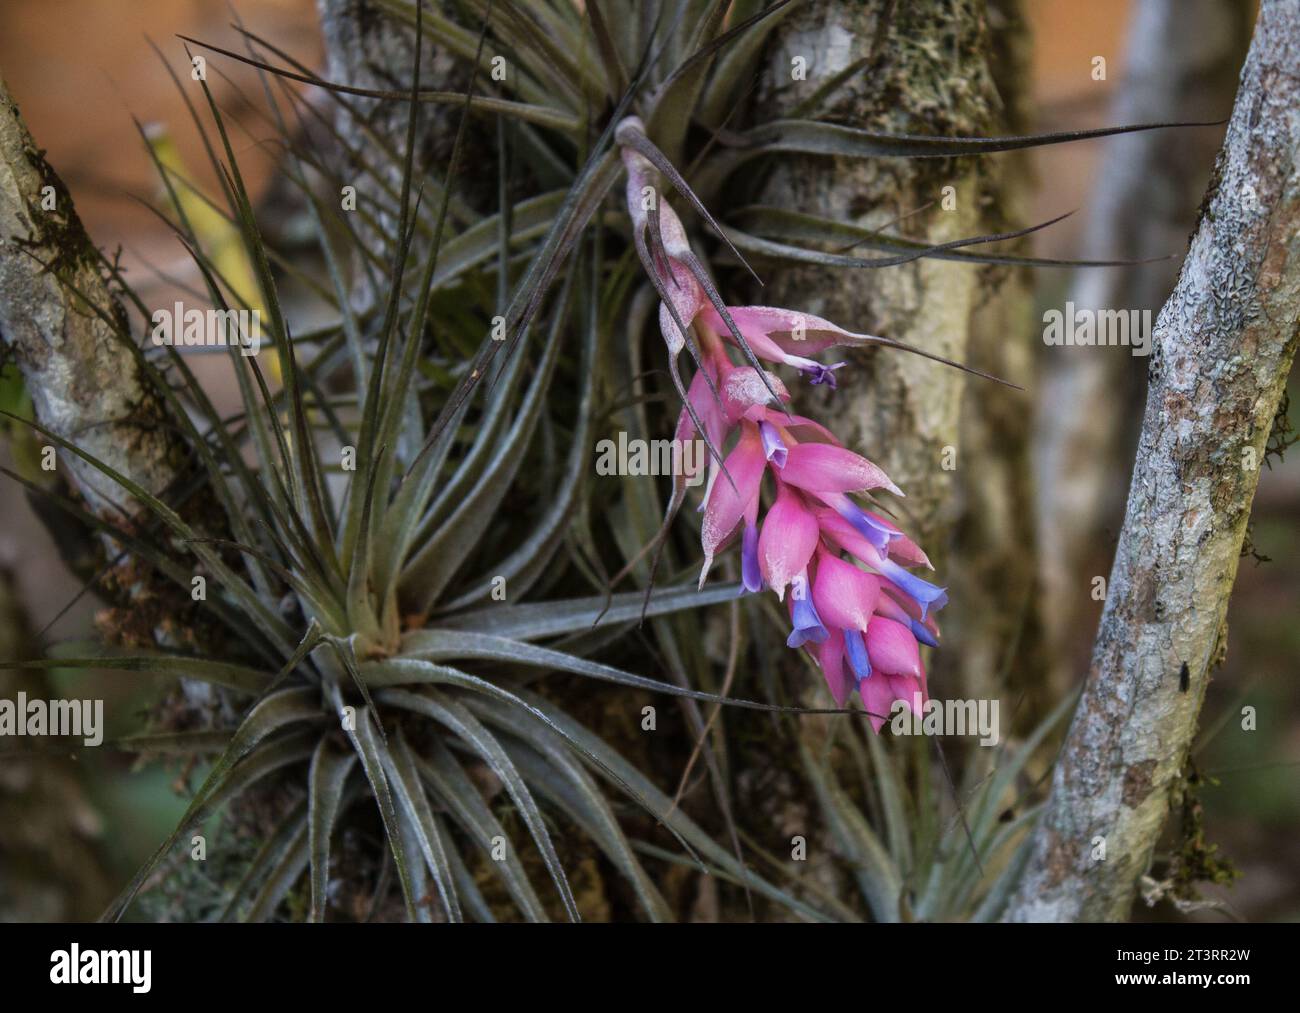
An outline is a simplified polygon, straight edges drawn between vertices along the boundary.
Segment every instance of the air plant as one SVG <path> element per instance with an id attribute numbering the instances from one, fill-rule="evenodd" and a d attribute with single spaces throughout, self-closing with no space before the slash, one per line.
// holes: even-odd
<path id="1" fill-rule="evenodd" d="M 409 91 L 382 92 L 327 81 L 241 27 L 249 52 L 207 48 L 258 68 L 329 278 L 324 286 L 264 241 L 217 102 L 199 83 L 218 137 L 208 150 L 255 277 L 284 387 L 273 392 L 255 359 L 229 353 L 244 403 L 240 418 L 221 418 L 175 349 L 145 355 L 124 316 L 103 315 L 168 406 L 194 454 L 186 488 L 155 496 L 38 425 L 33 427 L 119 484 L 149 521 L 128 527 L 94 517 L 68 498 L 57 502 L 182 590 L 202 571 L 216 589 L 200 607 L 217 636 L 207 653 L 139 650 L 50 658 L 37 664 L 155 671 L 216 686 L 233 722 L 197 731 L 161 729 L 121 744 L 144 752 L 213 757 L 184 817 L 107 913 L 120 918 L 175 845 L 211 812 L 262 782 L 286 785 L 294 799 L 225 901 L 227 917 L 271 918 L 305 874 L 312 920 L 330 911 L 331 840 L 363 806 L 375 807 L 410 919 L 580 916 L 555 838 L 555 816 L 587 840 L 630 885 L 642 916 L 659 921 L 674 914 L 641 859 L 663 850 L 629 836 L 628 802 L 665 828 L 683 860 L 727 879 L 796 918 L 852 917 L 761 877 L 696 823 L 644 773 L 562 708 L 541 676 L 548 671 L 678 698 L 702 744 L 708 733 L 698 703 L 782 712 L 791 708 L 727 697 L 717 686 L 697 612 L 767 586 L 788 602 L 790 646 L 812 652 L 840 710 L 856 685 L 875 723 L 893 701 L 927 697 L 918 643 L 934 646 L 944 591 L 908 571 L 929 560 L 882 512 L 851 497 L 894 485 L 815 421 L 792 413 L 786 384 L 762 363 L 791 367 L 815 384 L 834 386 L 840 365 L 814 358 L 832 346 L 899 345 L 792 310 L 726 304 L 660 183 L 664 179 L 736 256 L 878 268 L 929 256 L 1032 264 L 1049 262 L 959 250 L 1032 232 L 976 236 L 935 247 L 876 232 L 854 237 L 878 258 L 825 253 L 787 240 L 831 235 L 832 224 L 750 207 L 751 232 L 713 218 L 705 205 L 748 160 L 789 152 L 867 157 L 936 157 L 987 153 L 1138 128 L 999 139 L 897 137 L 808 119 L 761 123 L 739 134 L 718 129 L 790 1 L 645 5 L 647 16 L 608 20 L 605 2 L 466 0 L 456 8 L 482 23 L 470 32 L 440 5 L 376 0 L 376 10 L 414 29 L 417 55 L 427 34 L 472 69 L 464 94 L 422 89 L 418 54 Z M 669 537 L 691 475 L 676 474 L 667 504 L 651 482 L 623 480 L 618 504 L 587 483 L 591 433 L 602 412 L 601 387 L 614 391 L 638 373 L 642 325 L 656 305 L 671 378 L 683 405 L 676 434 L 707 443 L 702 578 L 739 529 L 739 582 L 699 591 L 685 583 L 654 589 L 657 569 L 684 574 Z M 344 183 L 330 157 L 288 130 L 284 115 L 320 116 L 283 84 L 286 78 L 322 88 L 345 116 L 357 96 L 409 103 L 406 148 L 355 152 L 374 201 L 398 222 L 384 249 L 370 249 L 313 183 Z M 449 215 L 466 125 L 483 116 L 497 119 L 499 144 L 532 153 L 531 178 L 557 185 L 513 203 L 502 158 L 499 209 L 488 215 Z M 462 116 L 450 164 L 441 178 L 418 179 L 412 142 L 424 103 L 456 103 Z M 192 255 L 213 306 L 245 305 L 187 220 L 175 172 L 159 164 L 177 233 Z M 668 682 L 588 658 L 647 618 Z M 331 305 L 335 323 L 297 334 L 278 289 L 299 280 Z M 387 294 L 380 305 L 359 314 L 350 303 L 342 245 Z M 723 146 L 700 162 L 693 189 L 677 169 L 703 132 Z M 722 765 L 704 748 L 717 810 L 734 831 Z M 200 494 L 219 506 L 222 524 L 196 527 L 181 507 Z M 487 38 L 511 55 L 505 82 L 485 76 Z M 639 433 L 652 428 L 644 399 L 613 408 Z M 621 171 L 626 175 L 625 214 L 604 215 Z M 475 870 L 488 868 L 508 900 L 490 902 Z M 386 158 L 402 164 L 401 186 L 394 190 L 377 167 Z M 771 473 L 775 496 L 760 523 L 763 475 Z M 646 283 L 617 245 L 628 232 Z M 145 319 L 150 314 L 115 272 L 124 296 Z M 687 385 L 678 365 L 687 350 L 696 370 Z M 611 586 L 630 577 L 641 590 L 614 595 Z M 607 580 L 611 542 L 624 566 Z M 488 320 L 504 317 L 504 340 L 494 340 Z M 538 884 L 534 859 L 554 889 Z M 336 464 L 348 449 L 356 470 Z"/>
<path id="2" fill-rule="evenodd" d="M 647 137 L 641 120 L 630 116 L 615 132 L 626 171 L 626 196 L 637 252 L 661 299 L 659 318 L 674 381 L 685 402 L 675 434 L 680 444 L 700 434 L 713 454 L 702 511 L 704 563 L 699 582 L 702 588 L 716 552 L 743 526 L 741 566 L 745 591 L 756 592 L 768 585 L 781 597 L 793 586 L 789 605 L 793 628 L 786 645 L 814 651 L 836 704 L 842 708 L 856 687 L 877 731 L 897 699 L 919 714 L 929 695 L 917 641 L 937 647 L 937 628 L 928 613 L 947 603 L 945 591 L 910 573 L 904 566 L 930 566 L 925 554 L 886 518 L 861 508 L 848 494 L 883 488 L 902 493 L 873 463 L 845 448 L 827 429 L 809 418 L 791 415 L 784 404 L 791 399 L 781 381 L 762 368 L 760 359 L 795 367 L 814 383 L 835 386 L 834 371 L 845 363 L 827 366 L 808 356 L 842 343 L 887 344 L 926 354 L 918 349 L 847 331 L 823 319 L 779 308 L 726 306 L 699 258 L 691 249 L 679 217 L 659 192 L 655 166 L 662 166 L 685 190 L 685 183 Z M 675 363 L 688 345 L 699 367 L 689 392 L 684 390 Z M 775 482 L 775 499 L 760 526 L 758 517 L 763 476 L 770 470 Z M 680 477 L 670 515 L 681 505 L 680 493 L 697 475 L 688 463 Z M 751 364 L 735 366 L 724 345 L 725 334 Z M 734 432 L 737 440 L 724 462 L 717 449 Z M 843 551 L 871 569 L 867 573 L 840 557 Z"/>

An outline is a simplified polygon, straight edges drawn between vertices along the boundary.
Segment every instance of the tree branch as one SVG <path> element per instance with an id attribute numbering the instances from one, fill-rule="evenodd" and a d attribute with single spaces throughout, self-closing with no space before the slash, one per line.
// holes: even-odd
<path id="1" fill-rule="evenodd" d="M 176 431 L 166 426 L 163 402 L 143 382 L 135 359 L 113 335 L 113 329 L 76 293 L 80 292 L 106 315 L 125 321 L 125 313 L 106 280 L 99 257 L 77 215 L 69 193 L 33 141 L 6 86 L 0 80 L 0 340 L 15 354 L 40 423 L 155 494 L 174 481 L 183 449 Z M 60 454 L 74 485 L 96 512 L 122 519 L 112 504 L 120 505 L 129 517 L 135 510 L 120 485 L 72 454 Z"/>
<path id="2" fill-rule="evenodd" d="M 1081 347 L 1055 347 L 1045 359 L 1038 393 L 1034 443 L 1037 529 L 1041 586 L 1054 607 L 1044 611 L 1053 670 L 1046 684 L 1055 699 L 1065 693 L 1091 636 L 1094 603 L 1088 600 L 1092 577 L 1108 566 L 1124 506 L 1124 487 L 1115 477 L 1127 472 L 1137 436 L 1145 384 L 1145 360 L 1122 348 Z M 1217 0 L 1139 0 L 1129 25 L 1125 79 L 1107 116 L 1110 123 L 1207 120 L 1231 103 L 1250 40 L 1253 14 L 1248 5 Z M 1223 138 L 1216 130 L 1134 132 L 1105 141 L 1079 256 L 1091 259 L 1161 257 L 1182 248 L 1203 193 L 1205 169 L 1213 160 Z M 1157 312 L 1177 279 L 1178 260 L 1161 260 L 1124 269 L 1078 270 L 1065 297 L 1079 308 L 1097 311 L 1119 308 Z M 1061 406 L 1106 403 L 1112 409 L 1102 412 L 1062 411 Z"/>
<path id="3" fill-rule="evenodd" d="M 1026 872 L 1006 914 L 1011 921 L 1112 920 L 1126 918 L 1139 876 L 1145 873 L 1172 801 L 1180 792 L 1183 771 L 1212 666 L 1224 650 L 1224 622 L 1264 450 L 1295 352 L 1300 316 L 1300 195 L 1300 9 L 1282 0 L 1264 0 L 1223 148 L 1178 284 L 1156 322 L 1148 397 L 1123 528 L 1086 686 L 1056 768 L 1042 821 L 1034 834 Z M 1105 841 L 1105 859 L 1096 860 L 1098 837 Z"/>

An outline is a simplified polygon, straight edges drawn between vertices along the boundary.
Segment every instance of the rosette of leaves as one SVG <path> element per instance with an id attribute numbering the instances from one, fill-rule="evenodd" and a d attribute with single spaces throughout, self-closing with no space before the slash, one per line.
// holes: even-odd
<path id="1" fill-rule="evenodd" d="M 939 248 L 770 208 L 742 207 L 753 160 L 790 153 L 866 157 L 943 157 L 1006 150 L 1130 129 L 1002 139 L 895 137 L 807 118 L 730 129 L 727 120 L 755 72 L 765 38 L 791 4 L 678 0 L 618 12 L 603 2 L 463 0 L 454 20 L 442 6 L 375 0 L 377 10 L 428 35 L 473 69 L 465 94 L 421 88 L 418 55 L 410 91 L 377 92 L 325 81 L 268 42 L 246 33 L 247 53 L 209 48 L 259 68 L 288 179 L 301 194 L 326 281 L 263 238 L 220 111 L 205 81 L 199 83 L 216 136 L 194 111 L 224 193 L 207 203 L 236 228 L 257 286 L 281 386 L 274 391 L 255 358 L 229 349 L 243 404 L 238 417 L 222 418 L 175 348 L 144 351 L 124 315 L 102 314 L 168 405 L 194 456 L 186 487 L 156 497 L 65 440 L 32 426 L 115 481 L 147 512 L 148 524 L 115 525 L 62 498 L 58 505 L 187 592 L 197 571 L 210 581 L 204 620 L 223 633 L 222 650 L 203 656 L 140 652 L 48 659 L 40 664 L 159 671 L 220 688 L 233 728 L 136 736 L 132 749 L 214 757 L 182 820 L 107 912 L 119 918 L 177 842 L 208 814 L 270 777 L 296 785 L 299 799 L 265 840 L 224 906 L 227 917 L 271 918 L 306 872 L 313 920 L 328 909 L 332 839 L 355 805 L 375 804 L 410 919 L 578 916 L 578 905 L 553 839 L 553 813 L 581 829 L 631 886 L 645 918 L 672 915 L 638 855 L 664 849 L 628 838 L 616 801 L 648 811 L 676 841 L 677 854 L 805 919 L 849 916 L 843 905 L 815 903 L 758 876 L 693 822 L 643 773 L 539 690 L 536 678 L 548 670 L 681 698 L 703 741 L 699 702 L 783 711 L 690 687 L 715 681 L 696 609 L 736 597 L 736 588 L 655 590 L 645 548 L 657 543 L 671 574 L 679 568 L 659 526 L 665 507 L 653 482 L 624 480 L 617 503 L 587 485 L 599 387 L 624 388 L 641 368 L 641 332 L 655 305 L 608 194 L 620 177 L 612 130 L 631 111 L 646 123 L 644 153 L 735 254 L 846 267 L 882 267 L 928 255 L 1037 264 L 1045 262 L 957 249 L 1009 236 L 978 236 Z M 359 96 L 409 103 L 406 145 L 346 151 L 364 177 L 367 197 L 356 209 L 375 245 L 323 193 L 348 183 L 309 138 L 322 131 L 346 148 L 330 117 L 284 86 L 287 78 L 320 87 L 346 116 Z M 482 215 L 455 196 L 465 125 L 488 117 L 498 125 L 498 209 Z M 196 261 L 213 307 L 251 308 L 206 249 L 186 210 L 198 190 L 174 168 L 159 164 L 176 230 Z M 458 103 L 461 128 L 445 175 L 416 178 L 413 150 L 423 104 Z M 674 682 L 638 675 L 588 657 L 640 618 L 648 618 Z M 330 306 L 335 322 L 295 334 L 279 288 L 289 281 Z M 348 257 L 387 298 L 359 313 L 348 298 Z M 654 435 L 645 396 L 602 408 L 620 413 L 632 435 Z M 645 591 L 605 595 L 609 535 L 624 569 Z M 225 524 L 196 528 L 175 504 L 209 496 Z M 490 903 L 470 866 L 483 853 L 510 903 Z M 502 83 L 488 75 L 487 38 L 512 68 Z M 705 749 L 711 785 L 724 812 L 726 788 L 718 759 Z M 736 213 L 724 224 L 704 209 L 725 191 Z M 125 299 L 147 320 L 150 312 L 106 261 Z M 816 248 L 846 242 L 881 254 L 865 258 Z M 549 886 L 520 860 L 526 849 L 538 856 Z M 557 597 L 571 579 L 588 586 L 587 596 Z M 381 167 L 402 164 L 400 186 Z M 482 769 L 500 786 L 485 797 Z M 694 191 L 675 166 L 689 165 Z"/>

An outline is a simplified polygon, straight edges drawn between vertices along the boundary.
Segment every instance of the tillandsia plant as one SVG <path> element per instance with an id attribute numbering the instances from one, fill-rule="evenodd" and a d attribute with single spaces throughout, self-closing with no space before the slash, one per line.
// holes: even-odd
<path id="1" fill-rule="evenodd" d="M 454 352 L 423 348 L 443 265 L 491 257 L 503 287 L 509 277 L 509 235 L 492 235 L 485 257 L 478 234 L 441 244 L 451 191 L 446 190 L 412 301 L 403 293 L 419 205 L 407 148 L 386 306 L 370 320 L 353 316 L 340 276 L 325 294 L 342 319 L 319 333 L 294 337 L 271 263 L 288 264 L 264 242 L 220 109 L 203 79 L 199 82 L 218 135 L 212 157 L 259 289 L 284 386 L 273 393 L 251 348 L 233 342 L 227 350 L 244 399 L 238 419 L 221 418 L 174 345 L 146 355 L 127 315 L 78 292 L 170 409 L 194 456 L 184 489 L 156 495 L 37 421 L 22 421 L 103 476 L 146 513 L 149 521 L 129 524 L 96 516 L 66 497 L 54 502 L 176 587 L 201 590 L 192 626 L 212 628 L 206 652 L 120 650 L 8 664 L 159 672 L 220 689 L 216 730 L 166 728 L 116 743 L 139 753 L 213 757 L 181 821 L 106 913 L 120 918 L 179 841 L 222 805 L 273 779 L 297 801 L 273 817 L 244 874 L 227 886 L 219 917 L 271 918 L 307 870 L 304 914 L 322 921 L 331 905 L 332 838 L 359 798 L 376 805 L 407 916 L 415 920 L 579 917 L 579 907 L 552 836 L 556 818 L 582 833 L 627 882 L 643 917 L 665 920 L 672 912 L 628 839 L 598 777 L 661 822 L 689 859 L 811 919 L 818 911 L 746 869 L 625 759 L 531 686 L 530 671 L 553 670 L 709 702 L 719 697 L 639 676 L 581 657 L 606 637 L 636 617 L 698 607 L 701 597 L 679 588 L 658 593 L 646 608 L 640 594 L 503 606 L 504 592 L 522 594 L 545 578 L 583 481 L 601 328 L 601 244 L 590 243 L 552 302 L 527 383 L 527 347 L 518 350 L 471 421 L 469 400 L 459 402 L 447 427 L 429 429 L 419 407 L 439 397 L 440 378 L 457 372 Z M 226 314 L 235 290 L 201 242 L 176 191 L 187 182 L 159 163 L 180 237 L 192 254 L 213 306 Z M 570 335 L 578 336 L 568 453 L 520 468 L 546 429 L 553 450 L 559 418 L 548 400 Z M 533 491 L 561 489 L 523 531 L 500 512 L 507 495 L 524 484 Z M 289 164 L 318 224 L 317 242 L 328 260 L 333 249 L 305 169 L 306 153 Z M 222 508 L 222 529 L 188 520 L 194 498 L 207 489 Z M 112 264 L 102 261 L 102 273 L 145 319 L 152 318 Z M 375 875 L 374 906 L 383 911 L 387 876 Z M 495 904 L 485 900 L 484 871 L 499 882 Z M 222 712 L 240 715 L 229 734 L 220 730 Z M 568 636 L 569 650 L 534 643 Z M 346 482 L 337 500 L 328 471 Z M 555 886 L 547 898 L 536 869 Z M 702 601 L 732 596 L 730 587 Z"/>
<path id="2" fill-rule="evenodd" d="M 641 119 L 629 116 L 615 132 L 626 171 L 626 196 L 637 252 L 661 299 L 659 322 L 678 390 L 677 358 L 688 343 L 698 366 L 675 432 L 678 447 L 701 435 L 712 455 L 704 498 L 702 587 L 716 553 L 741 529 L 743 587 L 751 593 L 770 587 L 783 600 L 788 587 L 792 626 L 786 646 L 814 651 L 836 704 L 842 708 L 856 687 L 877 732 L 897 699 L 918 714 L 929 697 L 918 642 L 939 646 L 933 616 L 947 601 L 944 590 L 910 573 L 907 566 L 931 566 L 925 554 L 889 520 L 858 505 L 849 494 L 881 489 L 903 494 L 876 465 L 845 448 L 825 426 L 788 411 L 790 397 L 780 379 L 763 369 L 760 360 L 795 367 L 815 385 L 835 386 L 835 372 L 844 362 L 825 365 L 810 357 L 842 343 L 901 345 L 868 335 L 851 333 L 821 318 L 786 309 L 757 306 L 727 306 L 687 241 L 680 218 L 661 195 L 655 165 L 663 166 L 684 190 L 684 182 L 646 135 Z M 681 493 L 704 465 L 684 462 L 670 514 L 681 505 Z M 774 502 L 759 525 L 762 478 L 770 470 L 775 486 Z M 723 339 L 729 339 L 750 364 L 735 365 Z M 718 449 L 735 433 L 734 447 L 724 461 Z"/>
<path id="3" fill-rule="evenodd" d="M 273 785 L 280 789 L 245 872 L 223 892 L 222 917 L 343 916 L 340 883 L 357 878 L 382 912 L 392 868 L 409 919 L 579 918 L 581 905 L 563 860 L 579 838 L 628 889 L 634 914 L 658 921 L 678 913 L 642 860 L 692 864 L 767 902 L 773 917 L 859 918 L 859 908 L 765 880 L 742 857 L 724 741 L 699 714 L 699 702 L 795 717 L 796 708 L 729 697 L 741 647 L 738 595 L 770 587 L 788 606 L 788 645 L 811 653 L 841 713 L 856 687 L 876 729 L 897 699 L 915 710 L 929 697 L 920 645 L 936 646 L 944 589 L 910 572 L 929 560 L 866 493 L 899 491 L 880 470 L 794 407 L 776 364 L 833 389 L 842 364 L 815 358 L 835 346 L 904 346 L 796 310 L 726 304 L 710 269 L 732 257 L 878 269 L 930 256 L 1029 265 L 1055 262 L 959 249 L 1032 233 L 1033 228 L 929 245 L 879 231 L 852 236 L 874 259 L 795 244 L 843 241 L 834 224 L 743 205 L 743 169 L 759 156 L 948 157 L 1002 151 L 1140 128 L 992 139 L 893 136 L 808 118 L 728 126 L 767 36 L 792 3 L 671 1 L 611 16 L 608 2 L 472 0 L 451 4 L 374 0 L 375 12 L 415 35 L 410 89 L 388 91 L 329 81 L 241 27 L 247 53 L 189 42 L 258 68 L 289 179 L 303 203 L 326 282 L 265 240 L 222 113 L 204 77 L 194 78 L 217 134 L 194 112 L 223 193 L 203 201 L 237 232 L 257 293 L 244 296 L 188 215 L 198 189 L 154 154 L 169 199 L 163 213 L 192 256 L 211 306 L 223 312 L 261 306 L 281 385 L 238 347 L 228 349 L 243 402 L 238 417 L 222 418 L 176 348 L 149 349 L 116 299 L 151 317 L 113 262 L 97 260 L 115 300 L 78 292 L 164 404 L 190 464 L 175 486 L 155 494 L 37 421 L 24 421 L 117 487 L 134 506 L 109 519 L 64 496 L 55 502 L 175 590 L 210 582 L 183 637 L 166 630 L 154 649 L 57 655 L 34 664 L 161 672 L 218 688 L 205 715 L 118 743 L 141 752 L 212 758 L 182 820 L 107 912 L 121 918 L 180 841 L 220 806 Z M 615 685 L 609 694 L 662 693 L 681 700 L 714 793 L 699 822 L 565 705 L 589 696 L 540 678 L 547 671 Z M 666 502 L 655 484 L 625 476 L 617 491 L 587 482 L 593 430 L 609 416 L 650 437 L 652 396 L 616 397 L 643 376 L 642 331 L 655 306 L 680 409 L 676 438 L 704 441 L 708 458 L 676 470 Z M 406 103 L 404 137 L 373 136 L 365 147 L 286 85 L 286 78 L 324 90 L 344 124 L 367 126 L 360 100 Z M 466 136 L 494 119 L 498 206 L 489 213 L 459 198 Z M 681 582 L 699 554 L 680 559 L 671 534 L 689 487 L 705 472 L 700 587 L 715 564 L 734 580 L 706 591 Z M 442 171 L 416 172 L 417 140 L 427 105 L 457 109 L 451 157 Z M 376 822 L 387 854 L 359 874 L 343 868 L 333 843 L 345 822 Z M 421 59 L 428 36 L 469 70 L 463 92 L 421 87 Z M 663 679 L 588 658 L 635 630 L 649 620 L 641 654 L 660 662 Z M 724 682 L 705 645 L 704 606 L 726 604 L 734 621 Z M 331 323 L 297 332 L 280 289 L 292 285 L 329 306 Z M 665 196 L 665 182 L 724 243 L 708 260 Z M 752 233 L 705 210 L 731 187 Z M 348 266 L 383 297 L 359 310 L 352 301 Z M 323 130 L 350 161 L 346 172 L 310 139 Z M 352 216 L 321 193 L 350 188 L 360 196 Z M 676 850 L 633 835 L 658 823 Z M 883 872 L 868 900 L 897 885 Z M 684 350 L 695 364 L 688 384 L 678 366 Z M 626 202 L 606 200 L 624 174 Z M 739 533 L 739 561 L 723 552 Z M 661 567 L 675 582 L 655 590 Z M 196 520 L 195 501 L 217 513 Z M 640 589 L 613 594 L 629 577 Z"/>

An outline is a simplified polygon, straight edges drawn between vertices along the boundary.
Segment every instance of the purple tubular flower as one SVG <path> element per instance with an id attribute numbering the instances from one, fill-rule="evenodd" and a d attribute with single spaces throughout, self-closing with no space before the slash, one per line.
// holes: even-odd
<path id="1" fill-rule="evenodd" d="M 861 631 L 854 629 L 844 629 L 844 637 L 846 652 L 852 669 L 859 681 L 870 678 L 872 671 L 865 642 Z"/>
<path id="2" fill-rule="evenodd" d="M 800 370 L 808 376 L 812 385 L 826 385 L 833 389 L 837 389 L 837 383 L 833 371 L 846 365 L 846 362 L 843 361 L 829 365 L 813 362 L 808 366 L 799 366 Z"/>
<path id="3" fill-rule="evenodd" d="M 846 496 L 840 496 L 834 503 L 834 509 L 858 531 L 882 556 L 887 556 L 890 542 L 897 538 L 901 537 L 901 533 L 885 526 L 865 512 Z"/>
<path id="4" fill-rule="evenodd" d="M 763 585 L 758 554 L 759 530 L 757 525 L 746 523 L 742 539 L 742 580 L 745 590 L 751 593 L 756 593 L 762 590 Z"/>
<path id="5" fill-rule="evenodd" d="M 931 647 L 940 647 L 939 641 L 924 623 L 916 620 L 910 620 L 910 628 L 917 641 Z"/>
<path id="6" fill-rule="evenodd" d="M 787 647 L 796 648 L 808 642 L 819 644 L 824 642 L 829 637 L 829 631 L 823 623 L 814 605 L 810 593 L 806 592 L 800 597 L 792 596 L 793 607 L 792 614 L 793 629 L 787 640 Z"/>
<path id="7" fill-rule="evenodd" d="M 945 588 L 941 588 L 912 574 L 891 560 L 884 559 L 876 567 L 881 574 L 900 588 L 917 603 L 921 611 L 922 619 L 926 618 L 927 611 L 931 606 L 937 611 L 946 605 L 948 600 Z"/>
<path id="8" fill-rule="evenodd" d="M 778 469 L 784 468 L 788 455 L 788 451 L 775 426 L 765 420 L 758 422 L 761 440 L 766 460 Z"/>

